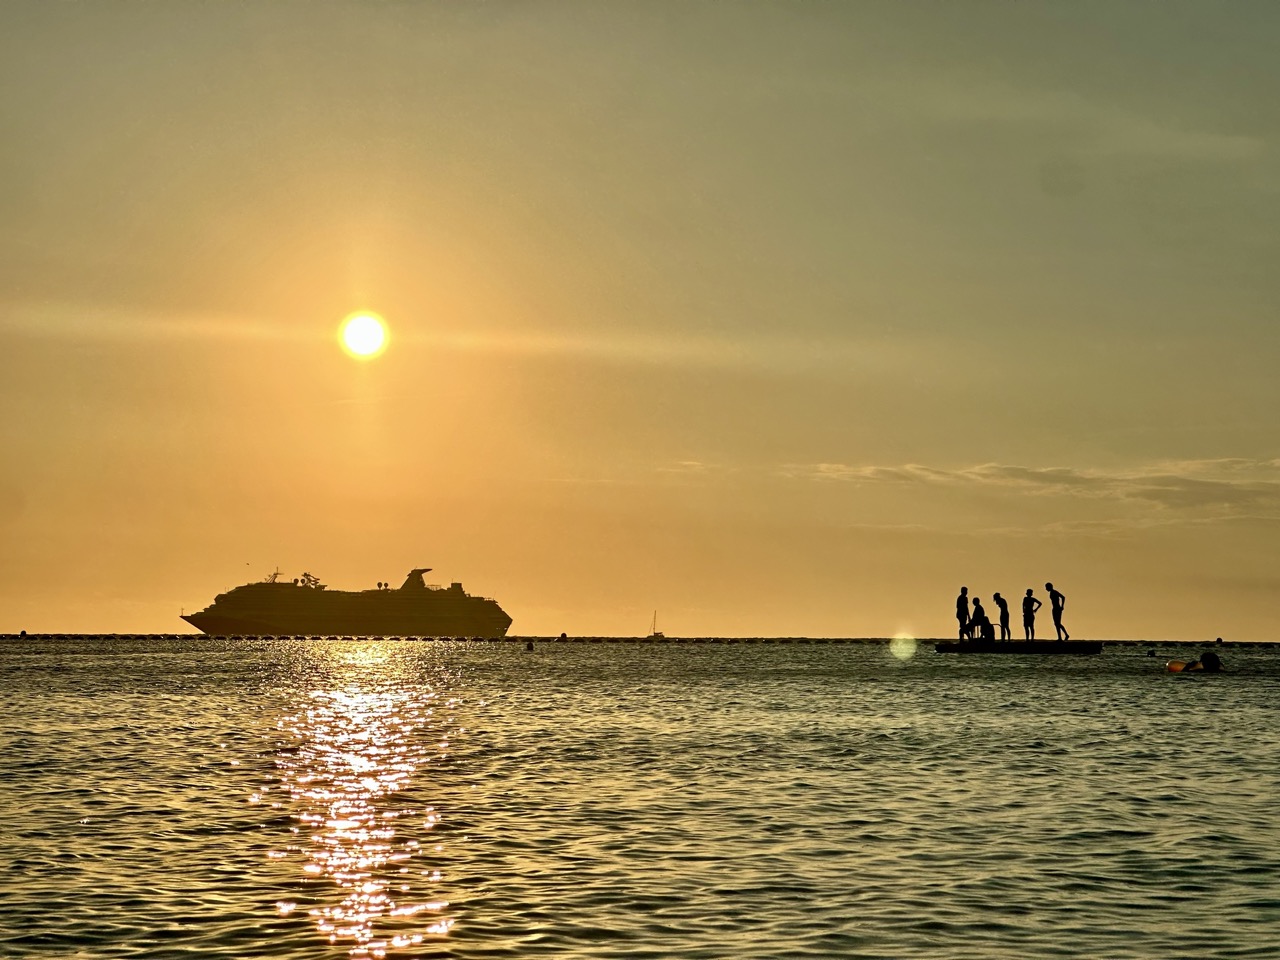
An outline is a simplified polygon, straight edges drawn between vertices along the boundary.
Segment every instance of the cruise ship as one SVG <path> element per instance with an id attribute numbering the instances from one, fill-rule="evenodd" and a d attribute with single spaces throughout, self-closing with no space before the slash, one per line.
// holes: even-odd
<path id="1" fill-rule="evenodd" d="M 380 583 L 376 588 L 359 591 L 330 590 L 309 572 L 291 581 L 280 579 L 278 571 L 260 582 L 242 585 L 217 596 L 208 608 L 181 618 L 207 635 L 227 635 L 495 637 L 504 637 L 513 619 L 492 599 L 468 595 L 457 581 L 447 587 L 427 585 L 423 577 L 431 568 L 412 569 L 399 589 Z"/>

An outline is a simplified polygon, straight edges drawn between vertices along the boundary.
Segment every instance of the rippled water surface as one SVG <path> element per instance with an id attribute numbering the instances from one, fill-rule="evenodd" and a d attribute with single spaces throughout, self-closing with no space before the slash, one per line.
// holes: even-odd
<path id="1" fill-rule="evenodd" d="M 538 644 L 375 641 L 84 639 L 6 641 L 0 652 L 0 956 L 18 958 L 765 957 L 1280 957 L 1280 651 L 1225 649 L 1226 675 L 1170 676 L 1143 648 L 1111 647 L 1100 657 L 893 656 L 887 646 Z"/>

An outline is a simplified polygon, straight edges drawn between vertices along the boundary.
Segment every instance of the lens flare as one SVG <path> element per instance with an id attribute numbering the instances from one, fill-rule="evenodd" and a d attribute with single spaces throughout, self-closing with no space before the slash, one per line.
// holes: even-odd
<path id="1" fill-rule="evenodd" d="M 915 638 L 905 634 L 899 634 L 892 639 L 889 644 L 889 648 L 892 655 L 901 660 L 907 660 L 913 657 L 916 653 L 918 644 Z"/>

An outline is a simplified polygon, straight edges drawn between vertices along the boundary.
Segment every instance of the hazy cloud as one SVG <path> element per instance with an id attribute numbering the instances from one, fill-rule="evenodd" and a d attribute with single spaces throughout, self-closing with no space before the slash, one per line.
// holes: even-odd
<path id="1" fill-rule="evenodd" d="M 328 338 L 335 337 L 338 319 L 321 331 L 310 331 L 264 318 L 209 313 L 168 315 L 138 310 L 106 308 L 84 304 L 40 304 L 11 303 L 0 305 L 0 333 L 16 335 L 24 338 L 82 343 L 115 342 L 129 343 L 171 341 L 304 341 L 322 334 Z"/>
<path id="2" fill-rule="evenodd" d="M 1257 137 L 1222 133 L 1179 126 L 1132 113 L 1114 104 L 1094 102 L 1074 92 L 1015 88 L 993 84 L 963 86 L 922 84 L 916 87 L 918 94 L 917 109 L 942 121 L 969 123 L 994 123 L 1056 131 L 1083 153 L 1099 157 L 1163 158 L 1189 161 L 1234 162 L 1255 160 L 1265 156 L 1265 143 Z"/>
<path id="3" fill-rule="evenodd" d="M 849 374 L 882 375 L 887 371 L 945 369 L 948 347 L 931 338 L 845 337 L 818 338 L 780 334 L 697 335 L 684 332 L 646 333 L 572 331 L 531 333 L 526 331 L 482 329 L 425 332 L 414 328 L 413 318 L 401 319 L 389 314 L 386 319 L 395 347 L 407 346 L 461 354 L 489 354 L 536 358 L 542 357 L 610 363 L 723 370 L 754 370 L 785 374 Z M 0 333 L 33 339 L 75 342 L 236 342 L 269 341 L 313 342 L 335 338 L 341 312 L 308 324 L 274 318 L 210 314 L 172 314 L 71 304 L 0 303 Z"/>
<path id="4" fill-rule="evenodd" d="M 731 472 L 731 468 L 717 464 L 691 460 L 684 460 L 657 467 L 656 472 L 663 474 L 703 477 Z"/>
<path id="5" fill-rule="evenodd" d="M 1081 470 L 1067 467 L 1032 467 L 991 463 L 956 469 L 941 469 L 914 464 L 898 466 L 855 466 L 827 463 L 784 467 L 784 475 L 818 481 L 875 484 L 901 484 L 998 489 L 1033 496 L 1062 496 L 1104 499 L 1151 505 L 1163 509 L 1185 511 L 1214 511 L 1227 514 L 1280 511 L 1280 460 L 1229 459 L 1201 460 L 1157 464 L 1128 471 Z"/>

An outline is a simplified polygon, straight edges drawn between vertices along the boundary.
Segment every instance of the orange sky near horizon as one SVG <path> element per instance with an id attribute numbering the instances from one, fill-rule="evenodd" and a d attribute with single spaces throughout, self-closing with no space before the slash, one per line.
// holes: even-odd
<path id="1" fill-rule="evenodd" d="M 1070 5 L 1030 2 L 965 5 L 491 3 L 480 5 L 56 5 L 13 2 L 0 16 L 0 632 L 183 632 L 179 618 L 237 583 L 309 570 L 337 590 L 400 582 L 413 566 L 500 601 L 522 635 L 639 635 L 654 613 L 668 636 L 951 636 L 956 589 L 1014 598 L 1051 580 L 1069 596 L 1067 622 L 1074 637 L 1273 640 L 1280 599 L 1275 532 L 1280 524 L 1280 307 L 1278 9 L 1268 4 Z M 359 310 L 381 314 L 391 335 L 382 356 L 356 361 L 337 342 L 338 323 Z"/>

